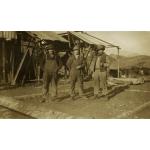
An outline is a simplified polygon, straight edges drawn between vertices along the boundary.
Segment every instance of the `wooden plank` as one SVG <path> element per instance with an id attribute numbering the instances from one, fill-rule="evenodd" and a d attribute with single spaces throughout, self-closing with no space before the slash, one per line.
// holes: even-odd
<path id="1" fill-rule="evenodd" d="M 6 69 L 5 64 L 6 60 L 5 55 L 5 41 L 6 40 L 2 39 L 2 72 L 3 76 L 2 74 L 3 83 L 6 83 Z"/>
<path id="2" fill-rule="evenodd" d="M 17 81 L 18 76 L 23 64 L 29 50 L 30 44 L 32 41 L 30 41 L 26 51 L 24 54 L 22 59 L 20 63 L 14 78 L 11 84 L 11 85 L 15 85 L 16 83 L 16 79 Z"/>
<path id="3" fill-rule="evenodd" d="M 25 114 L 34 118 L 43 119 L 82 119 L 87 117 L 81 117 L 69 115 L 69 114 L 54 110 L 51 110 L 48 106 L 47 108 L 48 104 L 40 104 L 40 106 L 38 102 L 36 103 L 31 103 L 33 102 L 28 103 L 25 101 L 16 100 L 16 99 L 10 97 L 6 97 L 2 96 L 4 97 L 0 97 L 0 105 L 11 109 L 22 113 L 23 114 Z"/>
<path id="4" fill-rule="evenodd" d="M 68 35 L 69 47 L 71 50 L 71 40 L 69 32 L 67 32 Z"/>
<path id="5" fill-rule="evenodd" d="M 15 55 L 14 51 L 14 47 L 13 45 L 12 52 L 12 74 L 11 83 L 14 77 L 14 65 Z"/>
<path id="6" fill-rule="evenodd" d="M 25 53 L 24 54 L 24 55 L 20 63 L 14 78 L 11 84 L 11 85 L 15 85 L 16 83 L 16 81 L 20 71 L 25 59 L 27 54 L 29 50 L 28 48 Z"/>
<path id="7" fill-rule="evenodd" d="M 24 84 L 26 77 L 26 76 L 29 71 L 29 67 L 31 63 L 31 58 L 32 60 L 31 55 L 26 66 L 24 75 L 23 76 L 21 85 L 25 85 Z"/>
<path id="8" fill-rule="evenodd" d="M 14 77 L 14 58 L 15 60 L 14 56 L 15 58 L 14 51 L 14 40 L 11 44 L 10 55 L 10 81 L 11 83 Z"/>
<path id="9" fill-rule="evenodd" d="M 118 74 L 118 79 L 120 76 L 120 69 L 119 56 L 119 50 L 120 50 L 118 46 L 117 48 L 118 55 L 117 58 L 117 62 Z"/>

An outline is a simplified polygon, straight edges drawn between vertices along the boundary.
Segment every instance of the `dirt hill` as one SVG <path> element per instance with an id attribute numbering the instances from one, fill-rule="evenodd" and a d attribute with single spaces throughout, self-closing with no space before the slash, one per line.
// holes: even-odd
<path id="1" fill-rule="evenodd" d="M 150 56 L 142 55 L 137 55 L 139 56 L 130 57 L 120 56 L 119 58 L 120 68 L 130 68 L 134 67 L 143 68 L 150 68 Z M 110 55 L 109 58 L 110 56 L 110 61 L 111 63 L 110 68 L 113 69 L 117 69 L 117 55 Z"/>

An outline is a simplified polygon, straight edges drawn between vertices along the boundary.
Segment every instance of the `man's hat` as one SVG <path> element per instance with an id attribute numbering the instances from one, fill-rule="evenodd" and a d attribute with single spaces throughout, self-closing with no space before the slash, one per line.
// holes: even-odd
<path id="1" fill-rule="evenodd" d="M 46 46 L 46 50 L 52 50 L 53 52 L 54 48 L 54 45 L 50 44 Z"/>
<path id="2" fill-rule="evenodd" d="M 42 40 L 41 43 L 43 45 L 47 44 L 46 43 L 46 41 Z"/>
<path id="3" fill-rule="evenodd" d="M 96 50 L 103 50 L 104 51 L 105 50 L 105 46 L 103 45 L 96 45 Z"/>

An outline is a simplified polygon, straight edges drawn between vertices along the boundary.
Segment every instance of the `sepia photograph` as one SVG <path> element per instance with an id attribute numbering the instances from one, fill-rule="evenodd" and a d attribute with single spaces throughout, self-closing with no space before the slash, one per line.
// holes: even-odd
<path id="1" fill-rule="evenodd" d="M 121 119 L 125 118 L 130 119 L 143 119 L 150 118 L 150 97 L 150 43 L 150 32 L 146 31 L 0 31 L 0 118 L 17 119 L 31 119 L 35 118 L 40 119 Z"/>
<path id="2" fill-rule="evenodd" d="M 40 0 L 36 1 L 30 0 L 6 0 L 1 1 L 0 18 L 0 143 L 1 150 L 89 150 L 149 150 L 150 120 L 150 17 L 149 0 L 140 0 L 136 1 L 126 0 L 90 0 L 86 1 L 80 0 Z"/>

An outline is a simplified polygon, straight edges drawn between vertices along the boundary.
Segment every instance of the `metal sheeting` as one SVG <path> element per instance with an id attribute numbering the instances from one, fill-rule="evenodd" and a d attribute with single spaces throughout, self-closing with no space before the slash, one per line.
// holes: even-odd
<path id="1" fill-rule="evenodd" d="M 7 40 L 16 39 L 17 39 L 17 35 L 16 31 L 0 31 L 0 38 L 3 38 Z"/>
<path id="2" fill-rule="evenodd" d="M 29 35 L 34 36 L 41 39 L 42 40 L 58 41 L 63 42 L 68 42 L 68 41 L 59 35 L 52 31 L 30 31 L 26 33 L 31 34 Z"/>
<path id="3" fill-rule="evenodd" d="M 80 39 L 89 44 L 99 45 L 103 45 L 107 46 L 110 45 L 105 42 L 99 40 L 85 33 L 81 32 L 77 32 L 71 31 L 70 33 Z"/>

